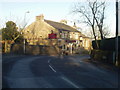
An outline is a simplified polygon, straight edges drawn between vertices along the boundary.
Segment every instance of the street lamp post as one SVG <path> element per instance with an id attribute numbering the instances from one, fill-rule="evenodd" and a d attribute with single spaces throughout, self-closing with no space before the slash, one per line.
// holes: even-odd
<path id="1" fill-rule="evenodd" d="M 24 18 L 24 29 L 26 25 L 26 14 L 31 12 L 28 11 L 26 13 L 25 11 Z"/>
<path id="2" fill-rule="evenodd" d="M 25 55 L 26 48 L 25 43 L 26 45 L 25 39 L 24 37 L 23 44 L 23 51 Z M 26 14 L 31 12 L 28 11 L 26 13 L 25 11 L 24 20 L 24 25 L 25 23 L 23 30 L 25 28 L 26 24 Z"/>

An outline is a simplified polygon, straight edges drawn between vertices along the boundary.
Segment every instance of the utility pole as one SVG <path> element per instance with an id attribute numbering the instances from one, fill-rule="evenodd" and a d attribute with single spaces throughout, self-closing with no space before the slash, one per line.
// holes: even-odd
<path id="1" fill-rule="evenodd" d="M 115 62 L 116 60 L 115 65 L 118 66 L 118 0 L 116 0 L 116 33 L 115 46 L 116 46 L 115 49 Z"/>

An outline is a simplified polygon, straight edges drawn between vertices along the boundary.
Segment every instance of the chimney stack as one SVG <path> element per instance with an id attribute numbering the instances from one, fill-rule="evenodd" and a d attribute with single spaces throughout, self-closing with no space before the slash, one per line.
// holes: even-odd
<path id="1" fill-rule="evenodd" d="M 67 24 L 67 20 L 64 19 L 59 22 L 62 23 Z"/>
<path id="2" fill-rule="evenodd" d="M 42 14 L 38 16 L 36 16 L 36 21 L 44 21 L 44 15 Z"/>

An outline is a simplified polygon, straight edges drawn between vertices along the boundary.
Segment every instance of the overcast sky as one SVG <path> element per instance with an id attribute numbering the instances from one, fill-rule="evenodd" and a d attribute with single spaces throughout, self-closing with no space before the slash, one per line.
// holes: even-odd
<path id="1" fill-rule="evenodd" d="M 1 15 L 0 13 L 1 20 L 0 24 L 0 28 L 2 28 L 5 22 L 9 20 L 11 20 L 15 22 L 19 25 L 23 23 L 24 17 L 29 23 L 27 24 L 33 23 L 31 22 L 35 21 L 35 16 L 42 14 L 44 14 L 45 19 L 56 21 L 60 21 L 61 19 L 65 19 L 73 21 L 79 18 L 74 17 L 74 15 L 70 14 L 70 12 L 74 3 L 80 1 L 84 1 L 82 0 L 1 0 L 0 3 L 0 11 Z M 115 0 L 108 0 L 111 2 L 107 2 L 109 1 L 107 0 L 106 15 L 106 19 L 105 21 L 106 25 L 110 28 L 108 29 L 114 33 L 115 33 Z M 25 18 L 25 12 L 26 12 L 28 11 L 31 13 L 27 13 Z M 80 24 L 76 24 L 79 25 L 80 28 Z M 82 28 L 82 25 L 81 26 Z"/>

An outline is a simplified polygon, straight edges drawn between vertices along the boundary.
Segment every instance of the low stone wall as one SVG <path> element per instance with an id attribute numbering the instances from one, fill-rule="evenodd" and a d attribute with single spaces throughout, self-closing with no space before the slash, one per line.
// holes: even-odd
<path id="1" fill-rule="evenodd" d="M 92 50 L 90 56 L 93 60 L 96 60 L 108 63 L 113 64 L 115 64 L 115 52 L 111 51 L 107 51 L 97 50 Z M 120 54 L 119 52 L 118 58 L 119 64 L 120 62 Z"/>
<path id="2" fill-rule="evenodd" d="M 58 55 L 59 53 L 59 52 L 56 47 L 57 46 L 49 46 L 35 45 L 26 45 L 25 48 L 25 54 L 34 55 Z M 11 49 L 11 53 L 20 54 L 24 54 L 24 49 L 22 44 L 16 44 L 12 45 Z"/>
<path id="3" fill-rule="evenodd" d="M 12 53 L 19 54 L 23 54 L 23 45 L 21 44 L 17 45 L 19 44 L 14 44 L 10 46 L 12 47 L 11 48 L 10 52 Z"/>

